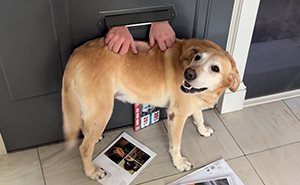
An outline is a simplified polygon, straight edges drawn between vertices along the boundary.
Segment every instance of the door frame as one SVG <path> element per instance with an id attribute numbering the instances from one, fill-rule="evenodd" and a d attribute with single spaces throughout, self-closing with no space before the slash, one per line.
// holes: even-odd
<path id="1" fill-rule="evenodd" d="M 227 113 L 243 109 L 245 97 L 247 89 L 243 82 L 243 78 L 247 61 L 248 55 L 257 14 L 260 2 L 260 0 L 235 0 L 233 9 L 231 23 L 227 43 L 226 49 L 233 57 L 235 59 L 240 76 L 241 80 L 241 83 L 236 93 L 232 93 L 230 90 L 226 90 L 224 94 L 220 97 L 217 108 L 221 114 Z"/>

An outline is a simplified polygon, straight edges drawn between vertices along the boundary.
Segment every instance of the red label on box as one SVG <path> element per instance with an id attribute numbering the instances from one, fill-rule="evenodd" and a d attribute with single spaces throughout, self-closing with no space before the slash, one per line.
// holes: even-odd
<path id="1" fill-rule="evenodd" d="M 140 104 L 134 104 L 135 117 L 134 130 L 135 131 L 141 130 L 140 129 L 140 114 L 141 116 Z"/>

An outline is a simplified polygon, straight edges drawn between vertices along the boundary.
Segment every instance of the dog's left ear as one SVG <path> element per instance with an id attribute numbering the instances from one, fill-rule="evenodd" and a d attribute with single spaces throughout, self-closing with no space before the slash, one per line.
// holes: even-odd
<path id="1" fill-rule="evenodd" d="M 191 57 L 192 59 L 196 54 L 200 52 L 201 49 L 200 48 L 196 46 L 191 46 L 193 47 L 190 47 L 186 50 L 184 51 L 180 58 L 180 60 L 187 61 L 191 62 L 189 61 L 191 61 Z"/>
<path id="2" fill-rule="evenodd" d="M 240 77 L 238 73 L 236 73 L 238 72 L 233 70 L 229 73 L 228 77 L 231 85 L 230 84 L 229 90 L 233 92 L 236 92 L 240 84 Z"/>
<path id="3" fill-rule="evenodd" d="M 236 67 L 236 64 L 234 60 L 231 55 L 230 56 L 227 52 L 225 55 L 227 56 L 231 63 L 232 69 L 230 73 L 229 73 L 227 78 L 230 84 L 229 89 L 230 91 L 235 92 L 236 92 L 240 84 L 240 77 Z"/>

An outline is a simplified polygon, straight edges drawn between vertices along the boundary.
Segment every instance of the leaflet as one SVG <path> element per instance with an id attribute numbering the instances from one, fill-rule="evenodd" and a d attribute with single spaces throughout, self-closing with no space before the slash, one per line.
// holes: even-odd
<path id="1" fill-rule="evenodd" d="M 137 176 L 151 161 L 156 155 L 155 153 L 145 146 L 133 138 L 129 135 L 124 132 L 112 143 L 101 153 L 93 160 L 94 167 L 101 168 L 108 174 L 103 178 L 98 180 L 98 182 L 104 185 L 108 184 L 111 185 L 127 185 L 131 183 Z"/>

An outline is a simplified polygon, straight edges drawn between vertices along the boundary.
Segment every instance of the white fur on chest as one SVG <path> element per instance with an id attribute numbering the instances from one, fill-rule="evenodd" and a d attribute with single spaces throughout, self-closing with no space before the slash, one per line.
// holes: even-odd
<path id="1" fill-rule="evenodd" d="M 121 101 L 125 103 L 129 103 L 134 104 L 132 103 L 137 103 L 137 100 L 131 97 L 124 93 L 120 92 L 116 92 L 114 96 L 115 98 L 116 99 Z"/>

